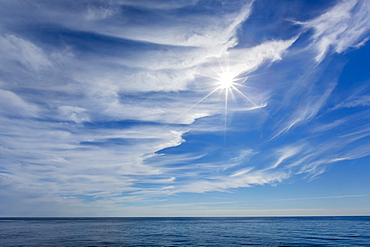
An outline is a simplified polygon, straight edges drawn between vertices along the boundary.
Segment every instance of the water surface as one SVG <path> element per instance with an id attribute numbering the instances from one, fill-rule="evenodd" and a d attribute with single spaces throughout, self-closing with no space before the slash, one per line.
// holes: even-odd
<path id="1" fill-rule="evenodd" d="M 370 216 L 356 217 L 250 217 L 204 218 L 116 218 L 0 218 L 0 246 L 242 246 L 246 245 L 253 246 L 370 246 Z"/>

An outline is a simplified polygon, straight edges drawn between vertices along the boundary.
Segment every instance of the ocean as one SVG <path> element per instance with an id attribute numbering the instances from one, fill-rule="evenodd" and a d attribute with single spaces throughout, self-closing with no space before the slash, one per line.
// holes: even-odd
<path id="1" fill-rule="evenodd" d="M 370 246 L 370 216 L 349 216 L 347 217 L 221 217 L 209 218 L 175 217 L 135 218 L 127 217 L 111 218 L 0 218 L 0 246 Z"/>

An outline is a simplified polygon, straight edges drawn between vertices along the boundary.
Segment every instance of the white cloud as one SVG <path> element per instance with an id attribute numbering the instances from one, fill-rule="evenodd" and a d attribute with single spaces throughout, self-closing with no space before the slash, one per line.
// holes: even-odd
<path id="1" fill-rule="evenodd" d="M 346 120 L 342 119 L 338 119 L 340 120 L 335 120 L 334 122 L 326 124 L 322 124 L 315 127 L 310 131 L 315 132 L 322 132 L 330 130 L 336 128 L 336 127 L 341 125 L 341 124 L 345 123 Z"/>
<path id="2" fill-rule="evenodd" d="M 317 62 L 321 62 L 325 57 L 331 46 L 337 54 L 343 52 L 351 47 L 357 47 L 361 44 L 363 44 L 363 40 L 369 32 L 370 20 L 370 3 L 367 1 L 345 0 L 347 1 L 342 1 L 327 12 L 320 16 L 310 21 L 302 23 L 305 27 L 314 29 L 313 42 L 313 46 L 317 53 L 315 58 Z"/>
<path id="3" fill-rule="evenodd" d="M 168 10 L 181 8 L 188 7 L 196 5 L 199 1 L 197 0 L 177 0 L 161 1 L 141 0 L 140 1 L 136 0 L 126 0 L 122 2 L 125 4 L 123 5 L 151 9 Z"/>
<path id="4" fill-rule="evenodd" d="M 240 170 L 235 173 L 231 175 L 231 177 L 235 177 L 243 175 L 253 170 L 255 168 L 248 168 Z"/>
<path id="5" fill-rule="evenodd" d="M 360 195 L 343 195 L 331 196 L 317 197 L 301 198 L 282 199 L 279 200 L 310 200 L 327 199 L 335 199 L 348 198 L 359 197 L 363 197 L 370 196 L 367 194 L 364 194 Z"/>
<path id="6" fill-rule="evenodd" d="M 236 31 L 241 23 L 249 16 L 253 1 L 240 3 L 230 11 L 225 11 L 221 12 L 210 9 L 210 13 L 205 12 L 190 12 L 186 15 L 179 15 L 176 11 L 177 8 L 196 5 L 197 1 L 177 2 L 150 1 L 138 2 L 127 1 L 102 3 L 98 4 L 87 1 L 72 2 L 68 5 L 58 4 L 40 4 L 36 2 L 31 2 L 24 4 L 20 9 L 17 2 L 5 4 L 8 9 L 12 11 L 16 10 L 24 12 L 25 17 L 32 18 L 41 23 L 49 23 L 58 24 L 71 29 L 85 31 L 126 39 L 153 43 L 166 45 L 181 46 L 191 46 L 206 47 L 222 45 L 229 47 L 235 45 L 235 37 Z M 130 19 L 129 13 L 125 12 L 127 7 L 133 7 L 142 10 L 143 14 L 137 13 L 136 20 Z M 140 21 L 140 19 L 148 18 L 147 13 L 158 17 L 147 21 Z M 32 13 L 37 13 L 33 16 L 28 13 L 28 9 L 33 9 Z"/>
<path id="7" fill-rule="evenodd" d="M 311 120 L 314 116 L 315 117 L 319 110 L 323 107 L 330 96 L 336 85 L 332 83 L 328 85 L 326 91 L 321 94 L 323 95 L 312 95 L 312 91 L 304 95 L 306 97 L 301 97 L 301 102 L 297 103 L 299 104 L 294 106 L 295 110 L 291 112 L 288 120 L 284 120 L 280 123 L 277 124 L 278 128 L 275 134 L 272 138 L 276 138 L 278 136 L 287 132 L 293 128 L 300 125 L 304 124 Z"/>
<path id="8" fill-rule="evenodd" d="M 120 193 L 138 191 L 142 190 L 136 183 L 139 178 L 139 183 L 157 184 L 172 183 L 176 177 L 164 175 L 160 167 L 154 167 L 144 162 L 157 151 L 178 145 L 183 141 L 181 137 L 183 133 L 179 130 L 169 131 L 160 127 L 146 127 L 125 129 L 85 130 L 80 126 L 54 123 L 42 123 L 30 120 L 26 121 L 12 120 L 9 126 L 6 121 L 2 121 L 3 125 L 0 129 L 0 133 L 7 133 L 2 140 L 1 153 L 2 166 L 1 181 L 6 183 L 10 190 L 36 196 L 51 197 L 67 195 L 79 196 L 92 194 L 96 192 L 106 192 L 104 200 Z M 115 144 L 115 140 L 124 142 Z"/>
<path id="9" fill-rule="evenodd" d="M 348 100 L 346 100 L 342 102 L 335 107 L 335 109 L 342 108 L 346 108 L 363 107 L 370 106 L 370 95 L 362 95 L 364 96 L 360 96 L 354 99 Z"/>
<path id="10" fill-rule="evenodd" d="M 0 104 L 1 106 L 0 111 L 3 115 L 14 116 L 14 115 L 21 116 L 36 116 L 39 110 L 39 109 L 36 105 L 29 103 L 26 102 L 20 97 L 16 94 L 10 91 L 0 89 Z"/>
<path id="11" fill-rule="evenodd" d="M 1 63 L 9 81 L 1 80 L 0 99 L 0 131 L 2 138 L 0 143 L 1 165 L 0 182 L 12 192 L 34 197 L 36 201 L 69 206 L 115 207 L 129 201 L 134 202 L 186 192 L 232 191 L 239 188 L 278 183 L 296 174 L 306 173 L 311 176 L 321 174 L 329 163 L 363 157 L 370 154 L 367 145 L 351 145 L 368 137 L 368 127 L 361 125 L 344 133 L 339 131 L 332 139 L 319 142 L 314 136 L 332 128 L 345 126 L 357 118 L 337 119 L 328 124 L 314 123 L 314 129 L 310 123 L 327 102 L 335 87 L 335 80 L 328 82 L 304 75 L 300 81 L 272 80 L 269 75 L 258 77 L 253 86 L 248 85 L 252 80 L 246 79 L 240 89 L 244 96 L 235 92 L 225 113 L 224 96 L 220 90 L 202 101 L 204 97 L 217 87 L 215 78 L 220 70 L 227 68 L 237 77 L 244 77 L 266 65 L 267 70 L 273 62 L 284 61 L 298 39 L 294 37 L 284 40 L 271 39 L 253 47 L 239 48 L 237 32 L 251 12 L 253 6 L 248 3 L 235 12 L 225 10 L 216 15 L 205 12 L 176 16 L 171 11 L 196 2 L 162 2 L 156 6 L 153 21 L 137 20 L 130 25 L 122 12 L 125 6 L 141 7 L 145 12 L 155 5 L 150 1 L 143 8 L 141 3 L 124 1 L 100 6 L 83 2 L 70 2 L 76 8 L 39 4 L 39 8 L 29 8 L 35 17 L 35 23 L 24 13 L 32 25 L 48 23 L 67 30 L 53 46 L 53 39 L 47 36 L 49 49 L 42 46 L 42 40 L 31 35 L 7 34 L 0 36 Z M 317 53 L 316 60 L 321 61 L 328 54 L 331 46 L 339 53 L 362 44 L 367 19 L 368 3 L 343 2 L 325 14 L 301 25 L 314 30 L 312 45 Z M 367 95 L 349 99 L 338 105 L 337 109 L 369 105 Z M 291 137 L 284 139 L 297 126 L 306 127 L 312 135 L 298 141 Z M 229 134 L 234 136 L 237 130 L 242 133 L 234 147 L 225 149 Z M 188 148 L 197 142 L 197 134 L 212 136 L 209 140 L 205 137 L 199 148 Z M 289 102 L 279 102 L 276 94 L 286 94 Z M 221 139 L 225 140 L 222 148 L 212 141 L 212 137 Z M 274 129 L 274 140 L 268 142 L 271 124 Z M 106 48 L 93 42 L 100 39 L 107 41 Z M 21 17 L 11 25 L 26 25 Z M 243 120 L 236 125 L 232 118 L 242 116 Z M 291 86 L 296 86 L 290 92 L 282 91 Z M 281 121 L 273 119 L 281 113 Z M 306 73 L 315 74 L 316 68 Z M 26 6 L 34 6 L 31 1 Z"/>
<path id="12" fill-rule="evenodd" d="M 59 109 L 63 118 L 63 119 L 68 120 L 75 121 L 73 122 L 80 123 L 85 121 L 89 121 L 89 117 L 88 116 L 85 112 L 86 112 L 86 109 L 80 107 L 72 106 L 59 106 Z"/>
<path id="13" fill-rule="evenodd" d="M 276 151 L 276 154 L 278 157 L 277 161 L 270 167 L 267 169 L 272 169 L 276 168 L 282 163 L 292 157 L 296 155 L 301 151 L 302 147 L 298 146 L 287 146 L 289 147 L 285 147 Z"/>
<path id="14" fill-rule="evenodd" d="M 253 171 L 249 172 L 243 172 L 245 173 L 236 175 L 234 174 L 228 177 L 212 178 L 208 180 L 200 180 L 185 184 L 177 187 L 176 193 L 183 192 L 190 192 L 201 193 L 213 191 L 221 191 L 223 192 L 228 191 L 231 189 L 249 187 L 256 185 L 260 185 L 269 184 L 276 182 L 281 182 L 289 177 L 289 174 L 282 172 L 270 172 Z"/>
<path id="15" fill-rule="evenodd" d="M 239 13 L 224 14 L 220 16 L 208 15 L 169 16 L 166 25 L 146 23 L 149 25 L 133 25 L 129 27 L 123 28 L 117 23 L 114 25 L 107 26 L 102 23 L 86 23 L 84 27 L 93 31 L 107 35 L 111 35 L 117 37 L 160 44 L 166 45 L 185 46 L 205 47 L 221 45 L 225 45 L 228 47 L 235 45 L 235 41 L 233 38 L 240 23 L 246 19 L 250 13 L 251 5 L 247 4 L 246 6 L 242 6 Z M 79 28 L 78 26 L 74 26 L 74 28 Z"/>
<path id="16" fill-rule="evenodd" d="M 105 6 L 100 6 L 92 5 L 92 4 L 87 6 L 87 10 L 85 16 L 84 16 L 86 21 L 100 21 L 108 18 L 113 16 L 118 13 L 119 8 L 113 4 L 109 4 L 109 3 Z"/>
<path id="17" fill-rule="evenodd" d="M 267 41 L 254 47 L 241 49 L 231 49 L 226 53 L 224 55 L 223 59 L 223 63 L 228 65 L 230 71 L 231 71 L 237 75 L 240 75 L 244 73 L 249 73 L 254 71 L 263 63 L 268 61 L 273 62 L 281 60 L 284 53 L 286 53 L 288 48 L 296 41 L 296 37 L 289 40 L 275 40 Z"/>
<path id="18" fill-rule="evenodd" d="M 3 55 L 1 56 L 0 60 L 2 64 L 15 61 L 18 62 L 27 68 L 31 70 L 37 71 L 41 69 L 45 69 L 51 65 L 51 63 L 46 56 L 42 49 L 38 47 L 34 44 L 28 41 L 14 35 L 6 34 L 0 36 L 0 50 Z"/>
<path id="19" fill-rule="evenodd" d="M 3 118 L 1 131 L 9 135 L 2 140 L 3 170 L 7 172 L 2 177 L 14 191 L 49 198 L 65 196 L 67 200 L 74 201 L 80 195 L 89 195 L 95 197 L 105 191 L 101 200 L 111 199 L 119 193 L 132 192 L 131 197 L 138 199 L 169 194 L 171 190 L 176 190 L 175 186 L 157 186 L 173 182 L 175 177 L 170 175 L 166 167 L 153 165 L 146 162 L 148 158 L 154 157 L 156 152 L 169 147 L 175 147 L 184 142 L 183 135 L 187 130 L 180 127 L 166 126 L 144 126 L 125 129 L 85 129 L 83 123 L 103 119 L 108 122 L 126 120 L 192 124 L 196 118 L 218 114 L 224 106 L 211 98 L 207 101 L 194 107 L 199 99 L 197 95 L 189 97 L 186 92 L 167 96 L 151 94 L 155 91 L 160 92 L 188 90 L 190 84 L 194 83 L 197 67 L 222 54 L 229 48 L 236 44 L 236 31 L 241 22 L 249 16 L 250 6 L 246 6 L 240 12 L 221 16 L 205 16 L 174 18 L 172 25 L 160 26 L 124 26 L 111 22 L 108 27 L 105 22 L 117 14 L 115 6 L 100 8 L 89 6 L 85 16 L 71 12 L 66 15 L 82 21 L 78 25 L 57 19 L 64 15 L 55 10 L 41 15 L 55 23 L 59 22 L 76 30 L 91 31 L 102 34 L 118 37 L 176 46 L 198 46 L 199 48 L 185 48 L 165 47 L 158 51 L 140 52 L 141 56 L 135 54 L 134 59 L 114 58 L 100 54 L 89 58 L 79 57 L 74 48 L 62 47 L 58 54 L 47 54 L 28 39 L 9 35 L 2 38 L 3 47 L 8 50 L 5 57 L 18 62 L 33 71 L 50 70 L 57 77 L 63 75 L 65 82 L 53 81 L 52 85 L 45 86 L 43 75 L 23 86 L 30 89 L 67 95 L 68 101 L 45 94 L 45 98 L 29 95 L 28 98 L 42 103 L 43 108 L 38 114 L 38 118 L 51 119 L 56 122 L 30 120 L 22 121 Z M 20 97 L 9 91 L 2 90 L 2 94 L 7 95 L 18 108 L 30 107 Z M 148 92 L 144 100 L 126 100 L 122 94 Z M 143 183 L 152 184 L 152 188 L 143 188 L 136 184 L 137 180 Z M 12 150 L 20 150 L 17 154 Z"/>

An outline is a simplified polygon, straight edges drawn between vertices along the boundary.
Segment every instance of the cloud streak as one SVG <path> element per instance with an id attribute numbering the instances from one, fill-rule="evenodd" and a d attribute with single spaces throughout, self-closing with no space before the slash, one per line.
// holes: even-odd
<path id="1" fill-rule="evenodd" d="M 368 17 L 370 10 L 369 2 L 352 0 L 350 1 L 343 1 L 319 17 L 307 22 L 302 23 L 302 25 L 309 29 L 314 29 L 313 41 L 312 45 L 317 53 L 315 59 L 317 62 L 321 62 L 329 51 L 330 48 L 332 47 L 336 53 L 341 53 L 351 47 L 358 47 L 364 44 L 363 40 L 369 33 L 368 27 L 370 23 Z"/>

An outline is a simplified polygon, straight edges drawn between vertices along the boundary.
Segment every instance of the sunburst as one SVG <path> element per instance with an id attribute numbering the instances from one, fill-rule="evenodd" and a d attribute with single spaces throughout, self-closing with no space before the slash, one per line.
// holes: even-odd
<path id="1" fill-rule="evenodd" d="M 187 112 L 194 108 L 198 105 L 217 92 L 224 95 L 224 117 L 225 134 L 227 129 L 228 113 L 229 109 L 228 108 L 229 98 L 232 98 L 237 104 L 237 97 L 242 98 L 244 101 L 253 106 L 253 107 L 249 109 L 258 109 L 264 107 L 264 105 L 258 105 L 238 88 L 243 87 L 247 87 L 244 83 L 248 80 L 248 76 L 243 76 L 243 73 L 235 69 L 233 69 L 228 65 L 223 67 L 219 62 L 219 71 L 215 71 L 212 67 L 213 75 L 199 74 L 213 80 L 212 84 L 213 90 L 176 118 L 176 119 L 180 117 Z"/>
<path id="2" fill-rule="evenodd" d="M 246 81 L 248 77 L 240 77 L 239 73 L 230 69 L 229 65 L 225 68 L 220 65 L 221 71 L 220 73 L 216 73 L 218 77 L 212 77 L 215 81 L 216 86 L 217 86 L 214 92 L 219 91 L 223 92 L 225 97 L 224 102 L 225 103 L 224 110 L 224 122 L 225 140 L 226 142 L 226 135 L 228 116 L 228 110 L 229 96 L 230 94 L 236 103 L 236 99 L 234 93 L 235 92 L 239 93 L 240 94 L 250 102 L 254 104 L 251 100 L 238 89 L 237 86 L 241 86 L 240 82 L 242 83 Z"/>
<path id="3" fill-rule="evenodd" d="M 219 89 L 225 89 L 227 90 L 233 87 L 235 82 L 235 75 L 233 73 L 229 72 L 223 72 L 218 75 L 219 77 L 217 81 L 219 84 Z"/>
<path id="4" fill-rule="evenodd" d="M 248 80 L 248 76 L 242 76 L 242 73 L 232 69 L 228 66 L 224 67 L 220 65 L 221 72 L 215 72 L 217 76 L 207 76 L 211 78 L 215 81 L 214 85 L 217 87 L 206 97 L 208 97 L 217 91 L 220 91 L 224 93 L 225 97 L 225 114 L 227 111 L 227 103 L 229 99 L 230 94 L 236 102 L 236 98 L 235 94 L 237 94 L 250 104 L 251 104 L 255 107 L 259 106 L 239 89 L 241 87 L 247 87 L 243 84 Z"/>

